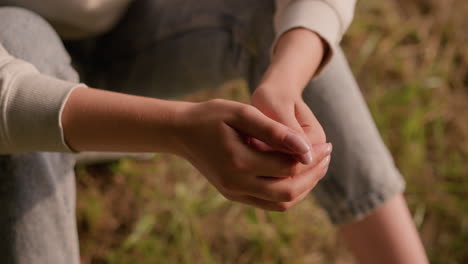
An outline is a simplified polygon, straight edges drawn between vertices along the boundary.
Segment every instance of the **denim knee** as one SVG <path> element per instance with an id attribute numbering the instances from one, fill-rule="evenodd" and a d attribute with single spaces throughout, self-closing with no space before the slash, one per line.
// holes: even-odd
<path id="1" fill-rule="evenodd" d="M 29 10 L 18 7 L 0 7 L 0 42 L 8 52 L 13 56 L 33 64 L 41 73 L 63 80 L 77 82 L 79 78 L 77 74 L 71 66 L 71 59 L 63 45 L 62 41 L 58 35 L 49 23 L 37 14 Z"/>

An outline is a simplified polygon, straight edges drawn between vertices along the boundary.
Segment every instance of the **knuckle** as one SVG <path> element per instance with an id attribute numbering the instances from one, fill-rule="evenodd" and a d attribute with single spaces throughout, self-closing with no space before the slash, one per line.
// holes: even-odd
<path id="1" fill-rule="evenodd" d="M 254 110 L 254 108 L 249 105 L 246 105 L 242 104 L 237 106 L 236 113 L 238 118 L 244 118 L 252 114 Z"/>
<path id="2" fill-rule="evenodd" d="M 288 175 L 289 176 L 294 176 L 298 174 L 299 172 L 299 166 L 296 164 L 289 164 L 285 167 L 285 171 Z"/>
<path id="3" fill-rule="evenodd" d="M 225 104 L 223 99 L 211 99 L 207 101 L 206 101 L 200 104 L 210 113 L 219 113 L 219 112 L 223 113 L 223 110 L 221 109 L 225 109 Z M 215 112 L 216 111 L 218 112 Z"/>
<path id="4" fill-rule="evenodd" d="M 292 204 L 291 203 L 287 203 L 283 202 L 281 203 L 277 203 L 276 206 L 277 211 L 281 212 L 285 212 L 286 211 L 290 208 L 291 208 Z"/>
<path id="5" fill-rule="evenodd" d="M 214 129 L 218 132 L 219 132 L 221 136 L 222 136 L 224 140 L 221 142 L 225 143 L 227 143 L 230 141 L 226 139 L 230 138 L 229 137 L 228 128 L 227 130 L 226 126 L 224 122 L 218 122 L 214 125 Z"/>
<path id="6" fill-rule="evenodd" d="M 326 135 L 323 129 L 320 129 L 315 132 L 316 133 L 315 137 L 317 141 L 317 143 L 326 143 Z"/>
<path id="7" fill-rule="evenodd" d="M 228 200 L 232 200 L 231 201 L 233 200 L 233 196 L 224 190 L 222 189 L 218 189 L 219 193 L 225 198 Z"/>
<path id="8" fill-rule="evenodd" d="M 236 188 L 236 187 L 235 183 L 231 181 L 228 177 L 221 177 L 218 181 L 218 183 L 220 187 L 223 191 L 223 193 L 228 193 L 235 190 Z"/>
<path id="9" fill-rule="evenodd" d="M 282 142 L 285 140 L 287 132 L 285 128 L 281 126 L 275 126 L 271 128 L 270 132 L 270 136 L 271 140 L 276 140 L 274 141 Z"/>
<path id="10" fill-rule="evenodd" d="M 209 104 L 214 105 L 218 105 L 224 103 L 225 100 L 217 98 L 213 99 L 211 99 L 206 102 Z"/>
<path id="11" fill-rule="evenodd" d="M 325 143 L 327 140 L 325 132 L 322 130 L 320 130 L 318 137 L 320 142 L 323 143 Z"/>
<path id="12" fill-rule="evenodd" d="M 221 193 L 227 200 L 235 202 L 238 202 L 239 199 L 234 196 L 224 192 L 221 192 Z"/>
<path id="13" fill-rule="evenodd" d="M 321 179 L 322 178 L 317 178 L 310 187 L 309 190 L 310 191 L 311 191 L 316 187 L 318 183 Z"/>
<path id="14" fill-rule="evenodd" d="M 236 159 L 236 149 L 234 143 L 229 140 L 229 136 L 228 135 L 224 135 L 225 139 L 222 143 L 222 147 L 223 147 L 225 151 L 224 156 L 225 154 L 225 163 L 226 161 L 228 165 L 229 164 L 233 163 L 233 160 Z"/>
<path id="15" fill-rule="evenodd" d="M 280 199 L 284 201 L 293 201 L 297 196 L 297 194 L 295 190 L 290 188 L 285 190 L 279 195 L 281 196 Z"/>
<path id="16" fill-rule="evenodd" d="M 213 114 L 214 113 L 223 114 L 223 113 L 227 115 L 225 112 L 226 108 L 229 108 L 230 102 L 226 100 L 217 98 L 213 99 L 211 99 L 207 101 L 204 103 L 207 109 L 211 110 Z"/>
<path id="17" fill-rule="evenodd" d="M 307 131 L 306 135 L 310 142 L 308 143 L 315 144 L 319 144 L 326 143 L 327 140 L 326 135 L 323 129 L 315 129 Z"/>
<path id="18" fill-rule="evenodd" d="M 238 156 L 235 156 L 231 157 L 231 168 L 235 171 L 239 173 L 244 173 L 249 171 L 249 165 L 247 161 L 246 161 L 242 158 Z"/>

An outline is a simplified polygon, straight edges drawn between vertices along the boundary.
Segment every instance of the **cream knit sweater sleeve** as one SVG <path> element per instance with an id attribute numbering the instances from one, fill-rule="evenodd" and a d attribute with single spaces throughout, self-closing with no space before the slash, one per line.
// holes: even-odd
<path id="1" fill-rule="evenodd" d="M 26 62 L 10 56 L 0 42 L 0 154 L 5 154 L 32 151 L 70 151 L 66 145 L 64 139 L 60 119 L 60 112 L 68 96 L 73 89 L 83 85 L 59 80 L 39 73 L 37 69 L 32 65 Z"/>
<path id="2" fill-rule="evenodd" d="M 276 0 L 276 7 L 277 11 L 274 18 L 274 26 L 276 34 L 276 38 L 272 46 L 273 51 L 277 41 L 282 34 L 294 28 L 304 28 L 315 32 L 328 44 L 328 52 L 317 72 L 320 72 L 333 55 L 335 49 L 338 45 L 345 32 L 351 23 L 353 17 L 356 0 Z"/>

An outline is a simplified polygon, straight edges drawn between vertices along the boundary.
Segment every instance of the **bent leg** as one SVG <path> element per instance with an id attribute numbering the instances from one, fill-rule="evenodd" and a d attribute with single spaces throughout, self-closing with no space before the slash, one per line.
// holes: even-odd
<path id="1" fill-rule="evenodd" d="M 45 153 L 36 152 L 0 156 L 0 255 L 3 263 L 10 264 L 36 263 L 40 264 L 79 263 L 78 242 L 75 215 L 75 196 L 74 159 L 72 155 L 61 153 Z M 24 9 L 8 7 L 0 7 L 0 42 L 11 55 L 31 63 L 41 72 L 64 80 L 77 81 L 77 76 L 70 65 L 70 60 L 61 43 L 60 39 L 47 22 L 38 16 Z"/>
<path id="2" fill-rule="evenodd" d="M 341 50 L 337 50 L 333 59 L 318 79 L 308 84 L 303 94 L 303 98 L 322 125 L 329 139 L 334 145 L 329 173 L 317 186 L 314 192 L 319 202 L 327 211 L 333 223 L 341 225 L 340 231 L 359 262 L 366 263 L 427 263 L 427 258 L 403 196 L 404 181 L 393 163 L 392 157 L 384 145 Z M 250 78 L 252 91 L 269 63 L 256 64 L 257 69 Z M 268 27 L 258 40 L 272 39 Z M 258 62 L 268 61 L 268 56 L 253 56 Z M 268 50 L 269 40 L 261 44 L 264 50 Z"/>
<path id="3" fill-rule="evenodd" d="M 333 143 L 334 149 L 328 174 L 318 185 L 314 193 L 320 204 L 326 208 L 332 221 L 336 224 L 340 224 L 361 219 L 391 198 L 402 192 L 404 188 L 404 181 L 394 164 L 393 160 L 382 140 L 347 63 L 342 51 L 338 49 L 330 63 L 319 77 L 308 85 L 304 91 L 303 97 L 323 127 L 329 141 Z"/>
<path id="4" fill-rule="evenodd" d="M 346 224 L 339 228 L 348 245 L 361 264 L 371 263 L 390 264 L 396 263 L 403 264 L 424 264 L 429 263 L 422 244 L 405 201 L 404 196 L 401 194 L 393 198 L 361 220 Z"/>
<path id="5" fill-rule="evenodd" d="M 314 191 L 318 201 L 326 208 L 333 222 L 341 225 L 340 229 L 345 239 L 360 263 L 428 263 L 423 247 L 402 194 L 404 187 L 404 181 L 395 167 L 391 156 L 381 139 L 343 54 L 339 49 L 330 64 L 316 81 L 311 82 L 304 92 L 304 99 L 320 121 L 329 139 L 335 145 L 328 175 L 318 185 Z"/>

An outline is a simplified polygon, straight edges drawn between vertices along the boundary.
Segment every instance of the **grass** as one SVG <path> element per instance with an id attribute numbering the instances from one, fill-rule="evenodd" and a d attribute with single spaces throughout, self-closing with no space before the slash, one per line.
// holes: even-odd
<path id="1" fill-rule="evenodd" d="M 356 76 L 383 137 L 407 181 L 406 195 L 416 224 L 426 247 L 432 263 L 468 263 L 468 190 L 468 50 L 466 46 L 468 39 L 468 2 L 461 0 L 378 1 L 360 0 L 358 6 L 355 20 L 343 42 L 344 47 Z M 187 162 L 169 155 L 157 155 L 152 161 L 123 160 L 110 164 L 78 168 L 78 220 L 83 263 L 353 263 L 353 259 L 340 240 L 321 209 L 317 207 L 312 198 L 308 199 L 284 214 L 266 212 L 229 202 L 221 197 Z M 248 98 L 243 82 L 232 82 L 210 96 L 224 97 L 244 101 Z"/>

